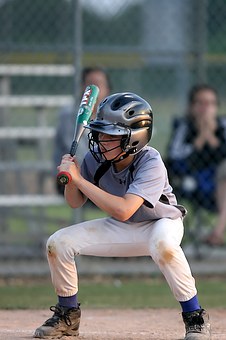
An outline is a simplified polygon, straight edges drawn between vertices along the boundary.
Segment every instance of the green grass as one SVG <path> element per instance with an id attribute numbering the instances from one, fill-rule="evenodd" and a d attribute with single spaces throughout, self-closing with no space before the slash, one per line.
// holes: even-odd
<path id="1" fill-rule="evenodd" d="M 129 279 L 122 279 L 84 280 L 80 280 L 79 300 L 82 304 L 83 308 L 178 308 L 178 304 L 173 297 L 168 286 L 164 280 L 158 278 L 150 279 L 137 279 L 133 278 Z M 22 282 L 2 283 L 0 287 L 0 309 L 33 309 L 48 308 L 56 303 L 56 297 L 54 291 L 50 282 L 30 282 L 20 281 Z M 199 292 L 199 298 L 200 302 L 205 308 L 226 307 L 226 287 L 224 278 L 213 278 L 211 279 L 201 278 L 197 280 L 197 285 Z"/>

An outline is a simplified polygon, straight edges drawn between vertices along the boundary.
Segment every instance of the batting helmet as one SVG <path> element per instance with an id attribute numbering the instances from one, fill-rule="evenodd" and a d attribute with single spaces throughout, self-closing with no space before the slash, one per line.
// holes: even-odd
<path id="1" fill-rule="evenodd" d="M 125 92 L 127 93 L 116 93 L 105 98 L 99 105 L 97 110 L 96 119 L 92 120 L 86 127 L 92 131 L 89 135 L 89 147 L 93 154 L 93 142 L 98 143 L 98 133 L 103 133 L 111 135 L 122 135 L 121 146 L 122 150 L 128 154 L 136 154 L 146 145 L 147 145 L 152 136 L 153 118 L 152 109 L 148 102 L 139 96 L 133 93 Z M 97 153 L 101 153 L 99 149 Z"/>

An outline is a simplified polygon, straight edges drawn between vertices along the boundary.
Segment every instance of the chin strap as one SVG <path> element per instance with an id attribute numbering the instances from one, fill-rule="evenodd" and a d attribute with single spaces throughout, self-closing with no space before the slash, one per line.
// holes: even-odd
<path id="1" fill-rule="evenodd" d="M 123 160 L 129 156 L 131 154 L 127 152 L 128 153 L 126 153 L 119 157 L 120 158 L 116 160 L 112 159 L 114 160 L 109 160 L 109 162 L 114 163 L 114 164 L 119 162 Z M 118 157 L 117 155 L 116 158 Z"/>
<path id="2" fill-rule="evenodd" d="M 136 151 L 136 150 L 137 149 L 133 148 L 131 149 L 121 156 L 120 157 L 119 156 L 121 154 L 118 155 L 113 159 L 111 160 L 108 161 L 112 163 L 117 163 L 123 160 L 129 156 L 130 155 L 134 154 Z M 119 157 L 120 158 L 116 160 L 114 160 L 118 157 Z"/>

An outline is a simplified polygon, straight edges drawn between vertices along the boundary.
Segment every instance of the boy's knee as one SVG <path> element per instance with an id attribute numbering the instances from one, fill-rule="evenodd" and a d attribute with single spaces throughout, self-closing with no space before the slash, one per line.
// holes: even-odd
<path id="1" fill-rule="evenodd" d="M 153 248 L 151 245 L 151 255 L 154 261 L 163 266 L 168 264 L 172 263 L 178 251 L 178 246 L 177 246 L 172 243 L 166 241 L 160 240 L 162 241 L 158 241 L 156 245 Z"/>
<path id="2" fill-rule="evenodd" d="M 57 233 L 55 233 L 49 237 L 46 244 L 46 251 L 48 258 L 54 259 L 55 258 L 56 258 L 59 252 L 58 250 L 60 249 L 59 244 L 60 241 L 59 237 L 56 236 Z"/>
<path id="3" fill-rule="evenodd" d="M 72 245 L 71 238 L 65 233 L 61 232 L 61 230 L 58 231 L 51 235 L 47 241 L 46 248 L 46 250 L 48 258 L 56 258 L 56 257 L 66 253 L 72 253 L 72 251 L 74 256 L 74 251 Z"/>

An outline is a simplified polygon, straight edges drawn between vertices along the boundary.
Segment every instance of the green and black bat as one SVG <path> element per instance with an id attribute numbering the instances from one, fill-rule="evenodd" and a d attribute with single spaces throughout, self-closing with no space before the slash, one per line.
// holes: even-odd
<path id="1" fill-rule="evenodd" d="M 96 102 L 99 93 L 99 89 L 97 86 L 93 85 L 88 85 L 90 86 L 87 86 L 84 93 L 78 110 L 78 114 L 76 116 L 76 122 L 75 126 L 73 139 L 70 151 L 70 155 L 73 157 L 75 155 L 78 145 L 80 139 L 85 129 L 84 127 L 88 122 L 92 114 L 94 106 Z M 64 171 L 60 171 L 57 176 L 57 180 L 59 184 L 64 185 L 68 184 L 71 180 L 71 176 L 70 173 Z"/>

